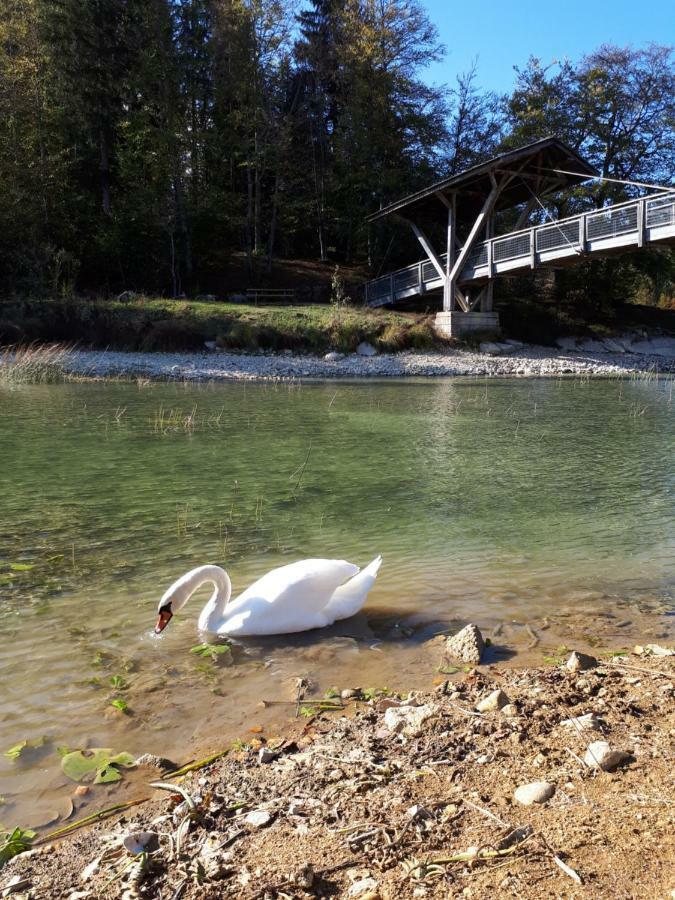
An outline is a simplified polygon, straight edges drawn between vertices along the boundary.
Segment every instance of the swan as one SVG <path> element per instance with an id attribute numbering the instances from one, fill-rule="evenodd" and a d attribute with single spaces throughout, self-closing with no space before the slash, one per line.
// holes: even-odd
<path id="1" fill-rule="evenodd" d="M 231 581 L 226 571 L 217 565 L 203 565 L 189 571 L 171 585 L 160 599 L 155 634 L 161 633 L 175 613 L 179 611 L 198 588 L 207 583 L 214 584 L 214 592 L 200 613 L 198 624 L 200 631 L 218 635 L 239 636 L 254 636 L 288 634 L 327 626 L 356 614 L 363 606 L 382 562 L 382 557 L 378 556 L 361 571 L 358 566 L 343 560 L 307 559 L 274 569 L 255 582 L 236 599 L 231 601 Z"/>

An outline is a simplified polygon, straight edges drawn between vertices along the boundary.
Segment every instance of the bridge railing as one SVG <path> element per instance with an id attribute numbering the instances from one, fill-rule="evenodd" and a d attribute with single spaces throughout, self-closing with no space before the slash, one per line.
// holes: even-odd
<path id="1" fill-rule="evenodd" d="M 518 261 L 535 266 L 543 254 L 550 258 L 570 252 L 581 254 L 595 242 L 635 234 L 639 237 L 640 233 L 653 228 L 675 226 L 675 192 L 667 192 L 656 196 L 629 201 L 595 211 L 589 211 L 554 222 L 538 225 L 479 243 L 471 252 L 460 279 L 465 281 L 494 274 L 494 266 L 505 263 L 515 263 L 514 268 L 518 268 Z M 425 260 L 376 279 L 367 284 L 367 303 L 377 306 L 388 302 L 399 294 L 422 293 L 427 287 L 439 287 L 442 281 L 433 263 Z M 446 254 L 439 258 L 445 268 Z"/>

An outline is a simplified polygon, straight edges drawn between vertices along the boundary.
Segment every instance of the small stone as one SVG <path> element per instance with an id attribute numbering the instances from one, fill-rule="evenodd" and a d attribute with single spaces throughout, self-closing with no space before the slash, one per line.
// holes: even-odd
<path id="1" fill-rule="evenodd" d="M 90 793 L 90 788 L 86 785 L 78 785 L 74 791 L 73 796 L 77 797 L 81 797 L 85 796 Z"/>
<path id="2" fill-rule="evenodd" d="M 290 881 L 299 887 L 304 890 L 309 890 L 313 885 L 315 878 L 314 870 L 311 864 L 307 863 L 301 867 L 290 876 Z"/>
<path id="3" fill-rule="evenodd" d="M 574 717 L 560 721 L 561 726 L 573 729 L 577 731 L 592 730 L 600 730 L 602 723 L 600 718 L 593 712 L 578 717 Z"/>
<path id="4" fill-rule="evenodd" d="M 503 715 L 509 718 L 513 718 L 518 716 L 518 710 L 516 706 L 512 703 L 507 703 L 501 710 Z"/>
<path id="5" fill-rule="evenodd" d="M 12 894 L 22 890 L 25 890 L 31 887 L 31 883 L 29 879 L 21 877 L 20 875 L 14 875 L 5 886 L 2 892 L 2 897 L 8 897 Z"/>
<path id="6" fill-rule="evenodd" d="M 347 700 L 358 699 L 361 695 L 361 691 L 358 689 L 343 689 L 340 694 L 341 700 Z"/>
<path id="7" fill-rule="evenodd" d="M 377 350 L 370 344 L 366 342 L 361 342 L 358 346 L 356 350 L 357 355 L 364 357 L 372 357 L 377 354 Z"/>
<path id="8" fill-rule="evenodd" d="M 206 340 L 208 341 L 204 341 L 204 348 L 207 350 L 211 351 L 215 351 L 217 348 L 217 342 L 214 340 Z"/>
<path id="9" fill-rule="evenodd" d="M 344 358 L 344 354 L 335 351 L 331 351 L 324 355 L 324 360 L 330 362 L 335 362 L 340 360 Z"/>
<path id="10" fill-rule="evenodd" d="M 485 643 L 482 635 L 478 627 L 474 624 L 470 623 L 456 634 L 446 640 L 445 649 L 445 655 L 471 664 L 479 664 L 485 648 Z"/>
<path id="11" fill-rule="evenodd" d="M 254 810 L 247 814 L 244 820 L 245 822 L 255 828 L 260 828 L 265 827 L 270 824 L 273 818 L 272 814 L 266 810 Z"/>
<path id="12" fill-rule="evenodd" d="M 348 890 L 347 895 L 350 897 L 361 897 L 366 893 L 375 891 L 379 885 L 373 877 L 367 877 L 358 880 L 353 883 Z"/>
<path id="13" fill-rule="evenodd" d="M 436 711 L 434 707 L 429 704 L 425 704 L 417 707 L 391 707 L 385 711 L 384 720 L 385 725 L 390 731 L 412 737 L 418 736 L 423 731 L 423 723 L 434 715 Z"/>
<path id="14" fill-rule="evenodd" d="M 259 749 L 258 754 L 258 760 L 260 764 L 270 763 L 276 759 L 278 755 L 275 751 L 273 751 L 268 748 L 263 746 Z"/>
<path id="15" fill-rule="evenodd" d="M 519 786 L 514 793 L 514 799 L 519 803 L 526 806 L 543 803 L 549 800 L 555 794 L 555 786 L 548 782 L 543 781 L 541 782 L 535 782 Z"/>
<path id="16" fill-rule="evenodd" d="M 510 701 L 508 697 L 500 688 L 491 693 L 477 704 L 476 709 L 480 712 L 489 712 L 499 710 L 510 704 Z"/>
<path id="17" fill-rule="evenodd" d="M 612 749 L 606 741 L 597 741 L 590 744 L 584 757 L 584 761 L 589 768 L 598 769 L 605 771 L 612 771 L 632 758 L 630 754 L 624 751 L 616 750 Z"/>
<path id="18" fill-rule="evenodd" d="M 574 672 L 585 671 L 594 668 L 598 666 L 598 661 L 595 657 L 575 651 L 573 651 L 567 661 L 566 667 L 569 671 Z"/>
<path id="19" fill-rule="evenodd" d="M 150 753 L 146 753 L 137 758 L 136 765 L 140 767 L 153 768 L 162 771 L 169 771 L 176 770 L 179 768 L 177 764 L 166 758 L 160 757 Z"/>
<path id="20" fill-rule="evenodd" d="M 433 818 L 432 814 L 428 809 L 418 804 L 416 804 L 407 809 L 406 814 L 412 820 L 421 820 Z"/>

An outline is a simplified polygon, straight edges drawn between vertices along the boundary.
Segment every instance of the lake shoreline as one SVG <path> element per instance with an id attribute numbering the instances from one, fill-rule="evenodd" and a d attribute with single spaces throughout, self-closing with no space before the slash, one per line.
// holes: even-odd
<path id="1" fill-rule="evenodd" d="M 637 883 L 642 896 L 664 896 L 670 889 L 675 842 L 669 780 L 674 717 L 675 657 L 642 652 L 620 657 L 560 659 L 555 666 L 520 668 L 483 665 L 437 676 L 428 690 L 401 697 L 383 694 L 368 700 L 355 690 L 343 692 L 338 711 L 318 712 L 300 699 L 301 717 L 290 721 L 283 739 L 254 730 L 224 756 L 177 779 L 148 770 L 148 781 L 168 781 L 181 790 L 156 790 L 151 799 L 63 839 L 15 857 L 0 873 L 0 891 L 15 881 L 20 897 L 98 897 L 113 884 L 116 897 L 257 898 L 336 896 L 377 899 L 490 895 L 498 885 L 503 894 L 524 897 L 561 896 L 583 883 L 586 897 L 632 896 Z M 159 845 L 148 858 L 133 857 L 121 842 L 151 840 L 138 832 L 159 833 Z M 612 759 L 598 742 L 607 742 Z"/>
<path id="2" fill-rule="evenodd" d="M 633 353 L 609 353 L 561 350 L 535 346 L 526 346 L 504 355 L 494 355 L 466 350 L 443 352 L 405 352 L 394 354 L 378 354 L 368 357 L 351 354 L 334 359 L 287 353 L 238 353 L 234 352 L 168 353 L 80 350 L 69 351 L 62 363 L 65 372 L 75 377 L 105 379 L 120 378 L 199 382 L 238 381 L 276 381 L 397 378 L 424 377 L 560 377 L 564 376 L 611 377 L 652 376 L 675 373 L 675 357 Z"/>

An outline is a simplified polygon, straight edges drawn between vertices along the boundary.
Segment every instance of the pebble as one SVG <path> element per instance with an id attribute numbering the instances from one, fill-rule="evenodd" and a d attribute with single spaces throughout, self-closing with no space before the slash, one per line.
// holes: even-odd
<path id="1" fill-rule="evenodd" d="M 343 689 L 340 695 L 342 700 L 358 699 L 361 693 L 359 689 Z"/>
<path id="2" fill-rule="evenodd" d="M 573 673 L 589 670 L 598 666 L 598 660 L 593 656 L 573 651 L 567 661 L 566 668 Z"/>
<path id="3" fill-rule="evenodd" d="M 371 877 L 366 877 L 356 881 L 348 888 L 347 895 L 350 897 L 360 897 L 369 892 L 374 892 L 378 887 L 377 881 Z"/>
<path id="4" fill-rule="evenodd" d="M 627 761 L 631 759 L 631 754 L 620 750 L 612 749 L 607 741 L 597 741 L 590 744 L 584 757 L 584 762 L 589 768 L 598 769 L 605 771 L 612 771 Z"/>
<path id="5" fill-rule="evenodd" d="M 265 827 L 270 824 L 273 818 L 272 814 L 266 810 L 254 810 L 247 814 L 244 820 L 245 822 L 255 828 L 260 828 Z"/>
<path id="6" fill-rule="evenodd" d="M 502 714 L 509 718 L 513 718 L 518 716 L 518 710 L 516 706 L 512 703 L 507 703 L 501 710 Z"/>
<path id="7" fill-rule="evenodd" d="M 321 357 L 298 356 L 288 352 L 247 354 L 230 352 L 176 353 L 151 353 L 118 351 L 72 350 L 64 367 L 72 374 L 95 377 L 135 376 L 172 379 L 179 378 L 189 381 L 244 380 L 294 380 L 302 371 L 319 378 L 351 377 L 452 376 L 554 376 L 562 374 L 578 374 L 603 376 L 658 371 L 674 371 L 675 361 L 671 359 L 628 354 L 616 355 L 606 354 L 602 361 L 538 346 L 526 346 L 507 356 L 493 357 L 467 350 L 453 350 L 443 353 L 421 353 L 407 352 L 366 357 L 352 354 L 337 362 L 327 362 Z"/>
<path id="8" fill-rule="evenodd" d="M 408 737 L 415 737 L 423 731 L 423 723 L 436 713 L 436 708 L 429 704 L 425 704 L 417 707 L 391 707 L 385 711 L 384 720 L 385 725 L 391 732 L 400 733 Z"/>
<path id="9" fill-rule="evenodd" d="M 578 717 L 574 717 L 567 719 L 561 721 L 561 725 L 578 731 L 589 730 L 600 730 L 602 724 L 600 718 L 593 712 Z"/>
<path id="10" fill-rule="evenodd" d="M 501 689 L 497 689 L 483 699 L 476 705 L 476 709 L 480 712 L 488 712 L 500 710 L 510 704 L 510 701 L 508 697 Z"/>
<path id="11" fill-rule="evenodd" d="M 485 648 L 485 643 L 480 629 L 474 624 L 470 623 L 453 636 L 447 639 L 445 645 L 445 656 L 452 658 L 457 659 L 470 664 L 479 664 Z"/>
<path id="12" fill-rule="evenodd" d="M 549 782 L 541 781 L 526 784 L 518 787 L 514 793 L 514 799 L 519 803 L 526 806 L 543 803 L 549 800 L 555 794 L 555 786 Z"/>
<path id="13" fill-rule="evenodd" d="M 258 760 L 260 764 L 265 764 L 270 763 L 276 759 L 278 755 L 276 752 L 271 750 L 267 747 L 261 747 L 258 752 Z"/>

